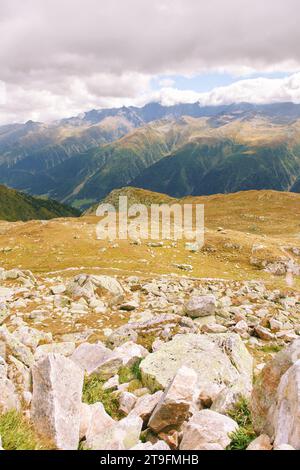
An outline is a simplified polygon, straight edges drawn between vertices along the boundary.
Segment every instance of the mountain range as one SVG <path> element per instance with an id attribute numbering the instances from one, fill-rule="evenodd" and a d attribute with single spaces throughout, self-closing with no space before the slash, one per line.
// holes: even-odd
<path id="1" fill-rule="evenodd" d="M 199 103 L 164 106 L 158 103 L 151 103 L 142 107 L 127 107 L 90 111 L 77 116 L 50 123 L 42 123 L 29 121 L 24 124 L 12 124 L 0 126 L 0 183 L 7 185 L 30 194 L 54 199 L 81 209 L 85 209 L 108 195 L 112 190 L 126 186 L 134 186 L 178 197 L 189 195 L 206 195 L 252 189 L 273 189 L 283 191 L 300 192 L 300 105 L 291 103 L 260 105 L 241 103 L 230 105 L 202 107 Z"/>

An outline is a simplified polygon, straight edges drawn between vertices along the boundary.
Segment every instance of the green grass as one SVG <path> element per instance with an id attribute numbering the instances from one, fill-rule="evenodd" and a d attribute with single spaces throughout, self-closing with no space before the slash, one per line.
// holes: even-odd
<path id="1" fill-rule="evenodd" d="M 260 351 L 267 353 L 276 353 L 282 350 L 283 346 L 279 345 L 274 343 L 275 344 L 267 344 L 260 347 Z"/>
<path id="2" fill-rule="evenodd" d="M 114 419 L 120 419 L 124 416 L 118 411 L 119 403 L 118 399 L 115 394 L 113 394 L 111 390 L 104 390 L 102 385 L 106 382 L 95 375 L 90 376 L 86 376 L 84 382 L 82 399 L 84 403 L 91 404 L 98 402 L 102 403 L 107 413 Z"/>
<path id="3" fill-rule="evenodd" d="M 34 430 L 32 425 L 29 421 L 25 419 L 21 413 L 13 410 L 1 415 L 0 416 L 0 435 L 2 438 L 2 445 L 5 450 L 45 450 L 50 448 L 45 441 L 38 437 Z"/>
<path id="4" fill-rule="evenodd" d="M 229 414 L 232 419 L 236 421 L 239 426 L 239 428 L 230 436 L 232 440 L 230 444 L 227 448 L 227 450 L 245 450 L 248 446 L 256 437 L 255 431 L 254 431 L 251 418 L 251 414 L 249 408 L 248 402 L 243 398 Z"/>
<path id="5" fill-rule="evenodd" d="M 138 359 L 133 365 L 129 367 L 125 366 L 121 367 L 118 372 L 120 385 L 121 384 L 126 383 L 136 380 L 140 381 L 141 379 L 141 374 L 139 366 L 140 366 L 141 360 L 142 359 Z"/>

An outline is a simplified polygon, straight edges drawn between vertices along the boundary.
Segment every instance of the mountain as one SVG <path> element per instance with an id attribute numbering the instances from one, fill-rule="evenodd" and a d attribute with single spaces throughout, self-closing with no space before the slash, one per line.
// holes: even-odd
<path id="1" fill-rule="evenodd" d="M 52 200 L 47 200 L 36 198 L 6 187 L 7 186 L 0 185 L 0 220 L 15 221 L 26 221 L 34 219 L 38 219 L 43 220 L 61 217 L 76 217 L 80 215 L 79 211 L 73 208 L 64 205 Z"/>
<path id="2" fill-rule="evenodd" d="M 179 197 L 190 194 L 197 195 L 236 191 L 246 189 L 274 189 L 299 192 L 300 104 L 282 103 L 266 105 L 256 105 L 245 103 L 217 106 L 201 106 L 197 103 L 176 105 L 167 107 L 157 103 L 151 103 L 141 108 L 127 107 L 88 111 L 78 116 L 47 124 L 29 121 L 24 124 L 13 124 L 0 127 L 0 183 L 4 184 L 33 195 L 45 196 L 81 208 L 86 208 L 106 196 L 111 190 L 129 185 L 155 190 Z"/>

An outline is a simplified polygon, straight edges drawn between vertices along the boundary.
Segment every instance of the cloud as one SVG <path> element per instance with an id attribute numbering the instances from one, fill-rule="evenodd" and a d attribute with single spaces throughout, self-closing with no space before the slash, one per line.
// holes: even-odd
<path id="1" fill-rule="evenodd" d="M 185 101 L 194 98 L 194 92 L 176 90 L 168 77 L 172 75 L 194 75 L 206 71 L 224 71 L 237 75 L 252 72 L 271 72 L 276 70 L 294 72 L 300 70 L 300 29 L 298 25 L 300 5 L 298 0 L 211 0 L 207 2 L 195 0 L 47 0 L 0 0 L 0 31 L 1 37 L 0 60 L 0 81 L 6 84 L 7 96 L 6 105 L 0 109 L 0 122 L 27 119 L 35 116 L 39 119 L 51 119 L 73 114 L 90 108 L 142 102 L 147 97 L 152 96 L 151 79 L 159 76 L 161 80 L 161 98 L 169 102 L 179 96 Z M 247 83 L 238 83 L 227 91 L 229 100 L 237 96 L 251 96 L 251 87 L 265 87 L 265 82 L 249 84 L 249 94 L 247 90 Z M 224 100 L 223 91 L 219 89 L 202 100 Z M 292 83 L 284 84 L 283 96 L 298 96 L 297 91 L 292 91 Z M 266 90 L 268 94 L 278 96 L 278 84 L 274 82 L 272 86 L 276 91 Z M 263 93 L 258 93 L 258 98 L 263 100 Z"/>

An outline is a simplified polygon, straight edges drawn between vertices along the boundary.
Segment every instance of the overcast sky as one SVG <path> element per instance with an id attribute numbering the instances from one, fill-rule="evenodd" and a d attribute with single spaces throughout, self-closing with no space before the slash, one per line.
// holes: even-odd
<path id="1" fill-rule="evenodd" d="M 0 0 L 0 123 L 33 120 L 50 120 L 78 114 L 89 109 L 133 104 L 140 105 L 153 100 L 158 100 L 165 104 L 199 101 L 203 104 L 215 104 L 241 101 L 262 102 L 288 101 L 300 102 L 300 0 Z"/>

